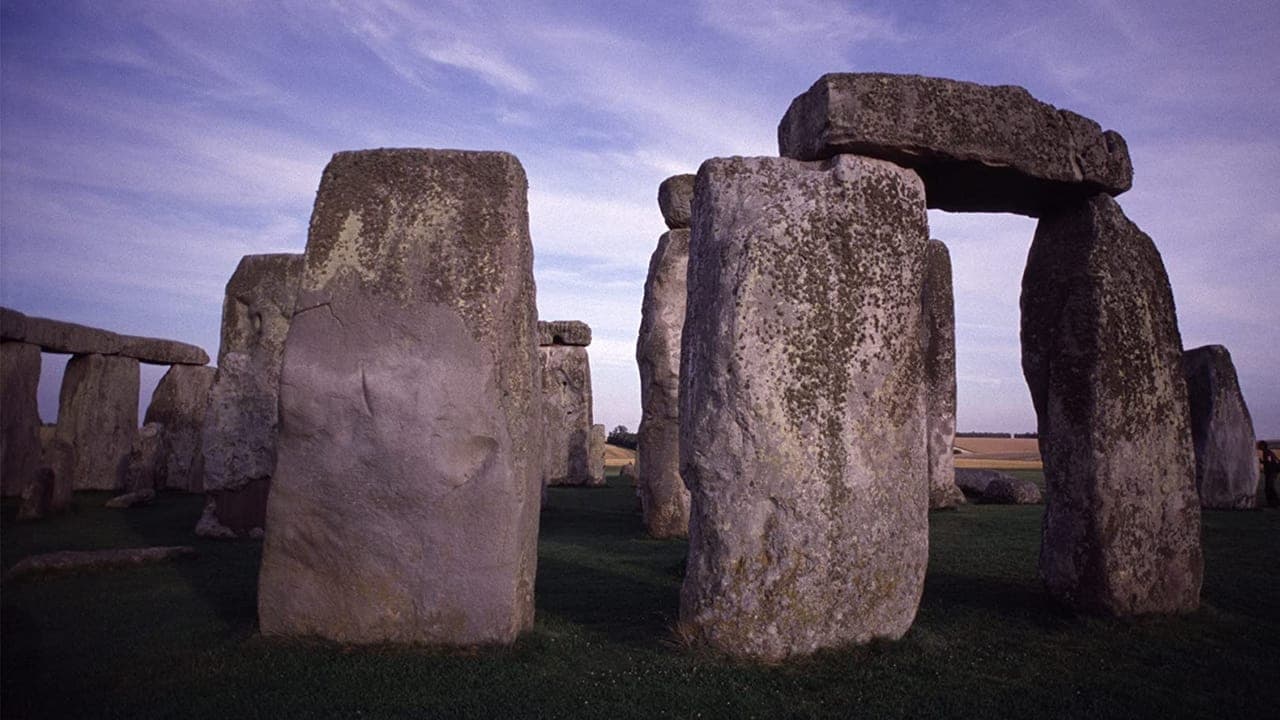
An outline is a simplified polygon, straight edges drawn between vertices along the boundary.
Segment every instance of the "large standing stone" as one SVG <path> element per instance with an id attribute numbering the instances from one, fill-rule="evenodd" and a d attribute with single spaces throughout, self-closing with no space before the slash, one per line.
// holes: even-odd
<path id="1" fill-rule="evenodd" d="M 1203 565 L 1186 386 L 1182 370 L 1181 341 L 1170 287 L 1161 258 L 1152 241 L 1127 218 L 1113 199 L 1102 194 L 1039 220 L 1022 283 L 1022 357 L 1024 371 L 1036 410 L 1046 486 L 1046 502 L 1039 569 L 1051 596 L 1073 608 L 1116 615 L 1190 611 L 1198 607 Z"/>
<path id="2" fill-rule="evenodd" d="M 1194 445 L 1196 485 L 1202 507 L 1221 509 L 1250 509 L 1256 507 L 1259 482 L 1259 466 L 1256 455 L 1254 430 L 1250 414 L 1242 396 L 1233 362 L 1227 349 L 1220 345 L 1210 345 L 1184 351 L 1183 364 L 1188 388 L 1191 431 Z"/>
<path id="3" fill-rule="evenodd" d="M 285 340 L 293 314 L 304 267 L 302 254 L 266 254 L 243 256 L 227 284 L 223 307 L 218 367 L 207 406 L 202 435 L 203 481 L 207 496 L 205 511 L 196 528 L 199 534 L 220 537 L 244 536 L 264 527 L 270 479 L 275 467 L 278 420 L 279 378 Z"/>
<path id="4" fill-rule="evenodd" d="M 1067 201 L 1102 191 L 1116 196 L 1132 187 L 1132 167 L 1125 141 L 1116 131 L 1104 131 L 1095 121 L 1037 100 L 1018 86 L 989 86 L 940 78 L 874 73 L 825 74 L 809 90 L 794 99 L 777 129 L 781 156 L 813 161 L 845 152 L 880 158 L 915 169 L 925 182 L 928 207 L 957 211 L 1004 211 L 1036 216 Z"/>
<path id="5" fill-rule="evenodd" d="M 38 346 L 22 342 L 0 342 L 0 494 L 8 498 L 21 495 L 26 486 L 35 479 L 40 457 L 40 444 L 38 434 L 40 423 L 37 399 L 37 388 L 40 376 L 41 354 Z"/>
<path id="6" fill-rule="evenodd" d="M 927 229 L 923 186 L 914 172 L 877 160 L 843 155 L 826 164 L 771 158 L 709 159 L 697 177 L 690 248 L 688 307 L 683 331 L 680 403 L 682 475 L 692 494 L 689 559 L 681 597 L 680 623 L 695 637 L 731 654 L 773 659 L 848 643 L 900 637 L 912 623 L 921 596 L 927 558 L 928 532 L 920 294 Z"/>
<path id="7" fill-rule="evenodd" d="M 645 286 L 636 356 L 640 377 L 642 414 L 637 435 L 638 464 L 641 470 L 637 485 L 646 529 L 652 537 L 683 537 L 688 534 L 690 497 L 680 474 L 680 428 L 679 405 L 681 338 L 686 309 L 689 230 L 678 229 L 663 233 L 651 258 Z"/>
<path id="8" fill-rule="evenodd" d="M 92 355 L 76 355 L 68 361 L 61 385 L 56 435 L 72 448 L 71 479 L 74 490 L 117 490 L 123 486 L 125 465 L 138 427 L 139 375 L 139 361 L 131 357 Z"/>
<path id="9" fill-rule="evenodd" d="M 951 262 L 946 244 L 932 239 L 926 247 L 922 299 L 922 328 L 923 364 L 926 389 L 926 450 L 928 462 L 929 505 L 931 509 L 951 508 L 964 503 L 964 495 L 956 485 L 953 450 L 956 420 L 955 325 Z"/>
<path id="10" fill-rule="evenodd" d="M 213 367 L 189 365 L 173 365 L 162 378 L 154 392 L 144 418 L 144 423 L 160 423 L 163 427 L 163 487 L 194 492 L 203 491 L 201 467 L 201 441 L 211 387 L 216 374 Z"/>
<path id="11" fill-rule="evenodd" d="M 434 150 L 378 150 L 336 153 L 323 174 L 311 222 L 304 278 L 286 344 L 281 376 L 278 457 L 270 493 L 259 592 L 259 624 L 265 634 L 313 634 L 344 642 L 508 643 L 532 624 L 540 488 L 539 437 L 540 417 L 535 298 L 524 172 L 516 157 L 505 153 Z"/>
<path id="12" fill-rule="evenodd" d="M 589 361 L 586 348 L 581 346 L 555 345 L 539 346 L 541 363 L 543 435 L 543 477 L 546 485 L 585 485 L 598 484 L 591 473 L 590 456 L 592 418 L 592 400 Z"/>

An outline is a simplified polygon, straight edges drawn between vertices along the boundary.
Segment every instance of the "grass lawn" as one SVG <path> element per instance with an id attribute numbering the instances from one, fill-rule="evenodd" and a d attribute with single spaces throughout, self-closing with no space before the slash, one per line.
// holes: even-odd
<path id="1" fill-rule="evenodd" d="M 604 489 L 553 488 L 542 518 L 535 629 L 511 648 L 448 650 L 395 647 L 351 647 L 313 640 L 266 639 L 256 634 L 256 581 L 260 542 L 209 542 L 191 534 L 203 499 L 166 493 L 152 506 L 121 511 L 101 508 L 105 494 L 79 494 L 75 515 L 39 524 L 15 523 L 16 506 L 6 500 L 0 520 L 0 564 L 6 569 L 28 554 L 59 549 L 88 549 L 155 544 L 193 544 L 200 553 L 194 560 L 147 567 L 39 576 L 6 582 L 0 590 L 0 715 L 5 718 L 114 717 L 274 718 L 297 717 L 758 717 L 1192 717 L 1223 718 L 1276 717 L 1280 673 L 1280 512 L 1207 512 L 1203 518 L 1207 565 L 1203 608 L 1192 616 L 1119 621 L 1071 616 L 1049 606 L 1035 575 L 1041 507 L 971 506 L 931 515 L 930 566 L 919 616 L 904 640 L 830 652 L 774 667 L 736 662 L 673 641 L 685 542 L 644 539 L 632 489 L 614 476 Z"/>

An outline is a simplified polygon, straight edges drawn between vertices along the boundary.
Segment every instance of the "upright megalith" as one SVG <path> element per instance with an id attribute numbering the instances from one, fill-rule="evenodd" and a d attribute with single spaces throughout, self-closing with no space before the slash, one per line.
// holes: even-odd
<path id="1" fill-rule="evenodd" d="M 1256 440 L 1250 414 L 1242 396 L 1233 362 L 1227 349 L 1220 345 L 1207 345 L 1183 352 L 1183 366 L 1188 389 L 1191 431 L 1195 456 L 1195 474 L 1196 486 L 1202 507 L 1220 509 L 1250 509 L 1258 506 L 1259 468 L 1255 447 Z"/>
<path id="2" fill-rule="evenodd" d="M 1038 101 L 1021 87 L 984 85 L 941 78 L 877 73 L 835 73 L 822 76 L 809 90 L 794 99 L 777 129 L 781 156 L 813 161 L 846 152 L 884 159 L 916 170 L 925 183 L 928 207 L 956 211 L 1002 211 L 1033 216 L 1101 191 L 1115 196 L 1131 188 L 1133 168 L 1124 138 L 1085 117 Z"/>
<path id="3" fill-rule="evenodd" d="M 956 484 L 953 452 L 956 421 L 955 319 L 951 263 L 947 246 L 938 240 L 930 240 L 926 248 L 922 289 L 922 336 L 923 366 L 926 390 L 926 451 L 928 462 L 929 505 L 931 509 L 951 508 L 964 503 L 964 495 Z"/>
<path id="4" fill-rule="evenodd" d="M 40 461 L 39 418 L 37 398 L 37 390 L 41 367 L 41 352 L 38 346 L 24 342 L 0 341 L 0 495 L 7 497 L 20 496 L 28 484 L 35 480 Z"/>
<path id="5" fill-rule="evenodd" d="M 138 426 L 138 405 L 140 378 L 138 359 L 115 355 L 75 355 L 68 361 L 61 385 L 56 435 L 71 448 L 70 470 L 72 486 L 75 490 L 117 490 L 123 486 L 125 468 Z"/>
<path id="6" fill-rule="evenodd" d="M 532 624 L 540 484 L 539 442 L 540 418 L 535 298 L 524 172 L 517 158 L 507 153 L 401 149 L 336 153 L 324 171 L 312 216 L 297 306 L 285 345 L 280 388 L 280 430 L 270 496 L 259 588 L 259 625 L 265 634 L 315 635 L 343 642 L 508 643 Z"/>
<path id="7" fill-rule="evenodd" d="M 637 435 L 637 456 L 640 470 L 637 487 L 646 529 L 653 538 L 682 537 L 688 535 L 690 496 L 680 474 L 680 426 L 679 403 L 681 338 L 685 320 L 690 230 L 674 229 L 662 235 L 652 256 L 645 284 L 636 354 L 640 380 L 642 414 Z"/>
<path id="8" fill-rule="evenodd" d="M 285 340 L 294 311 L 304 266 L 302 254 L 264 254 L 243 256 L 225 287 L 218 366 L 210 393 L 202 429 L 201 450 L 206 507 L 196 530 L 199 534 L 218 537 L 246 536 L 264 527 L 270 481 L 276 462 L 280 372 Z"/>
<path id="9" fill-rule="evenodd" d="M 928 236 L 923 184 L 915 173 L 880 160 L 840 155 L 826 163 L 775 158 L 711 159 L 701 165 L 695 191 L 680 379 L 681 473 L 691 492 L 690 548 L 680 607 L 681 625 L 690 636 L 734 655 L 775 659 L 847 643 L 900 637 L 912 623 L 923 589 L 928 539 L 924 409 L 920 335 L 923 259 Z"/>
<path id="10" fill-rule="evenodd" d="M 1131 222 L 1112 198 L 1101 194 L 1040 218 L 1022 283 L 1022 363 L 1037 414 L 1046 486 L 1046 500 L 1039 569 L 1051 596 L 1071 607 L 1114 615 L 1184 612 L 1198 607 L 1203 565 L 1200 536 L 1200 520 L 1181 344 L 1171 289 L 1159 254 L 1150 238 Z"/>
<path id="11" fill-rule="evenodd" d="M 163 487 L 193 492 L 203 491 L 201 465 L 201 440 L 211 386 L 215 376 L 215 369 L 207 366 L 175 365 L 170 367 L 157 386 L 144 416 L 144 423 L 157 423 L 161 425 Z"/>
<path id="12" fill-rule="evenodd" d="M 605 481 L 605 459 L 607 439 L 606 427 L 601 424 L 593 424 L 591 428 L 588 459 L 588 472 L 591 485 L 603 485 Z"/>
<path id="13" fill-rule="evenodd" d="M 542 472 L 545 485 L 598 485 L 603 483 L 603 475 L 598 478 L 591 471 L 592 394 L 589 360 L 586 348 L 592 338 L 589 326 L 579 321 L 538 322 L 541 366 L 543 435 L 542 446 Z"/>

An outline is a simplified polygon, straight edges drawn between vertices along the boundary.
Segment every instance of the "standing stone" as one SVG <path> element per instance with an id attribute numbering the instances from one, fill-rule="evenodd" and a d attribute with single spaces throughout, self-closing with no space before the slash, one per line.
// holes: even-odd
<path id="1" fill-rule="evenodd" d="M 165 427 L 158 422 L 148 421 L 136 433 L 126 464 L 124 488 L 129 493 L 146 490 L 153 491 L 164 486 L 166 475 L 169 465 L 165 445 Z"/>
<path id="2" fill-rule="evenodd" d="M 1183 375 L 1181 343 L 1171 290 L 1160 255 L 1149 237 L 1138 229 L 1108 195 L 1097 195 L 1077 205 L 1043 217 L 1038 224 L 1022 283 L 1022 364 L 1038 417 L 1039 442 L 1044 465 L 1046 503 L 1039 568 L 1051 596 L 1075 609 L 1114 615 L 1185 612 L 1198 607 L 1203 565 L 1186 385 Z"/>
<path id="3" fill-rule="evenodd" d="M 680 474 L 680 428 L 679 405 L 681 337 L 685 320 L 690 230 L 678 229 L 663 233 L 651 258 L 645 286 L 636 356 L 640 377 L 642 414 L 637 436 L 637 454 L 641 468 L 638 489 L 645 526 L 650 535 L 657 538 L 684 537 L 688 534 L 690 497 Z"/>
<path id="4" fill-rule="evenodd" d="M 203 483 L 207 495 L 204 513 L 197 526 L 198 535 L 230 538 L 247 535 L 264 526 L 271 476 L 275 468 L 278 421 L 279 378 L 285 340 L 294 311 L 304 266 L 302 254 L 266 254 L 244 256 L 226 285 L 217 371 L 210 394 L 202 432 Z"/>
<path id="5" fill-rule="evenodd" d="M 587 485 L 596 484 L 590 469 L 590 451 L 592 419 L 592 400 L 589 362 L 586 348 L 581 346 L 555 345 L 539 346 L 541 365 L 543 433 L 543 476 L 546 485 Z"/>
<path id="6" fill-rule="evenodd" d="M 22 342 L 0 342 L 0 495 L 7 497 L 20 496 L 27 485 L 34 480 L 39 466 L 40 450 L 38 431 L 40 424 L 37 399 L 37 388 L 40 376 L 41 354 L 38 346 Z"/>
<path id="7" fill-rule="evenodd" d="M 696 185 L 689 264 L 689 300 L 683 331 L 680 402 L 682 475 L 691 492 L 690 549 L 681 597 L 680 622 L 694 637 L 728 653 L 773 660 L 839 645 L 902 636 L 913 621 L 922 592 L 928 545 L 924 404 L 920 335 L 923 261 L 928 235 L 923 186 L 914 172 L 877 160 L 842 155 L 825 164 L 774 158 L 710 159 L 701 166 Z"/>
<path id="8" fill-rule="evenodd" d="M 964 503 L 964 495 L 956 485 L 953 451 L 956 417 L 955 325 L 951 262 L 946 244 L 931 239 L 926 248 L 922 303 L 922 340 L 926 389 L 926 450 L 928 462 L 929 509 L 951 508 Z"/>
<path id="9" fill-rule="evenodd" d="M 311 222 L 302 285 L 286 344 L 281 374 L 278 455 L 270 493 L 259 590 L 259 623 L 264 634 L 315 635 L 342 642 L 509 643 L 532 625 L 540 485 L 539 440 L 540 415 L 535 297 L 524 171 L 516 157 L 505 153 L 438 150 L 376 150 L 336 153 L 323 174 Z"/>
<path id="10" fill-rule="evenodd" d="M 591 428 L 589 458 L 588 456 L 589 466 L 588 471 L 590 479 L 588 484 L 597 486 L 605 484 L 605 447 L 607 439 L 606 427 L 601 424 L 594 424 Z"/>
<path id="11" fill-rule="evenodd" d="M 162 378 L 153 395 L 144 417 L 144 423 L 158 423 L 162 425 L 163 459 L 162 484 L 156 487 L 165 487 L 199 493 L 203 488 L 200 468 L 201 440 L 211 386 L 216 375 L 213 367 L 189 365 L 173 365 Z"/>
<path id="12" fill-rule="evenodd" d="M 1191 431 L 1194 445 L 1196 486 L 1202 507 L 1220 509 L 1250 509 L 1258 507 L 1259 466 L 1255 446 L 1256 440 L 1250 414 L 1242 396 L 1233 362 L 1227 349 L 1220 345 L 1210 345 L 1184 351 L 1183 364 L 1188 388 Z"/>
<path id="13" fill-rule="evenodd" d="M 75 453 L 74 448 L 64 439 L 58 437 L 55 424 L 40 425 L 38 432 L 40 447 L 40 459 L 39 464 L 41 469 L 48 468 L 52 471 L 52 488 L 48 508 L 49 513 L 59 513 L 70 506 L 73 498 L 73 472 Z"/>
<path id="14" fill-rule="evenodd" d="M 139 361 L 132 358 L 91 354 L 74 356 L 67 364 L 60 391 L 57 437 L 72 447 L 71 479 L 74 490 L 117 490 L 123 486 L 125 465 L 138 427 L 139 376 Z"/>

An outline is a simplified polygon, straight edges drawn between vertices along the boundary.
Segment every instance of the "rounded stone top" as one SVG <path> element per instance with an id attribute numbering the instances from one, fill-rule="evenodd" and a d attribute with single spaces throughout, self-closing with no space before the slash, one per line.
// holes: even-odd
<path id="1" fill-rule="evenodd" d="M 665 222 L 670 229 L 690 228 L 691 224 L 691 207 L 694 187 L 695 175 L 691 174 L 683 174 L 669 177 L 660 184 L 658 194 L 658 202 Z"/>
<path id="2" fill-rule="evenodd" d="M 591 329 L 586 323 L 579 321 L 538 321 L 538 337 L 540 346 L 566 345 L 571 346 L 589 346 L 591 341 Z"/>

